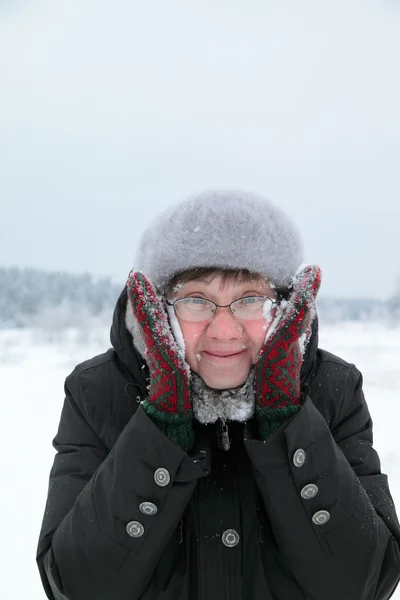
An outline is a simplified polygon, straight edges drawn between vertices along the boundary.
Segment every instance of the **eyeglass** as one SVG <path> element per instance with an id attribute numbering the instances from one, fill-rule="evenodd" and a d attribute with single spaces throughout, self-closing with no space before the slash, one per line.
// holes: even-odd
<path id="1" fill-rule="evenodd" d="M 219 305 L 210 300 L 199 297 L 189 297 L 177 299 L 173 302 L 167 302 L 168 306 L 173 306 L 176 314 L 182 319 L 188 321 L 201 321 L 210 320 L 215 314 L 218 308 L 228 308 L 232 315 L 239 319 L 248 320 L 255 320 L 265 318 L 272 309 L 279 303 L 275 300 L 266 296 L 249 296 L 234 301 L 227 305 Z"/>

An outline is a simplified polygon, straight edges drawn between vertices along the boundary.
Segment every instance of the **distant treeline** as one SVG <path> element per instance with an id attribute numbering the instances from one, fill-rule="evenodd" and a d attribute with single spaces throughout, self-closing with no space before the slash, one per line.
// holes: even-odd
<path id="1" fill-rule="evenodd" d="M 87 328 L 91 322 L 109 326 L 111 322 L 113 309 L 123 286 L 123 282 L 117 285 L 108 278 L 99 279 L 89 274 L 79 275 L 60 272 L 50 273 L 36 269 L 0 268 L 0 328 L 17 328 L 36 327 L 54 331 L 71 327 Z M 398 291 L 392 298 L 385 300 L 362 298 L 356 299 L 320 297 L 317 302 L 318 313 L 321 319 L 326 321 L 361 320 L 383 320 L 391 322 L 400 322 L 400 285 Z"/>
<path id="2" fill-rule="evenodd" d="M 338 298 L 322 297 L 317 300 L 317 308 L 319 317 L 321 321 L 329 322 L 346 321 L 371 321 L 382 320 L 388 323 L 400 323 L 400 297 L 396 300 L 392 298 L 388 300 L 381 300 L 374 298 Z"/>
<path id="3" fill-rule="evenodd" d="M 38 269 L 0 268 L 0 328 L 23 328 L 27 327 L 62 328 L 81 326 L 87 318 L 93 318 L 106 322 L 110 322 L 115 304 L 124 284 L 117 285 L 108 278 L 98 279 L 89 274 L 78 275 L 64 272 L 49 273 Z"/>

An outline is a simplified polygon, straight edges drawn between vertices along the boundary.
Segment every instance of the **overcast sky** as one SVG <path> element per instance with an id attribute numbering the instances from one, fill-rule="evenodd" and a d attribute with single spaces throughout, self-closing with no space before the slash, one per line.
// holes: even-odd
<path id="1" fill-rule="evenodd" d="M 301 0 L 159 0 L 149 2 L 126 0 L 0 0 L 0 266 L 18 265 L 108 275 L 123 283 L 133 263 L 138 236 L 157 211 L 189 194 L 211 188 L 237 188 L 263 194 L 291 214 L 305 238 L 307 262 L 319 262 L 325 274 L 321 294 L 390 296 L 400 271 L 399 229 L 400 217 L 400 3 L 396 0 Z"/>

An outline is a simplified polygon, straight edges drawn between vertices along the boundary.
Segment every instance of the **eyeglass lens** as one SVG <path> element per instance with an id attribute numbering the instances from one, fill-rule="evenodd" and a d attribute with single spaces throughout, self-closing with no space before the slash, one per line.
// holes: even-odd
<path id="1" fill-rule="evenodd" d="M 177 300 L 174 305 L 177 313 L 183 320 L 195 321 L 210 320 L 217 310 L 217 305 L 211 301 L 201 298 L 192 297 Z M 238 318 L 246 320 L 255 320 L 265 317 L 271 310 L 274 304 L 272 299 L 265 297 L 247 297 L 234 301 L 230 306 L 232 314 Z"/>

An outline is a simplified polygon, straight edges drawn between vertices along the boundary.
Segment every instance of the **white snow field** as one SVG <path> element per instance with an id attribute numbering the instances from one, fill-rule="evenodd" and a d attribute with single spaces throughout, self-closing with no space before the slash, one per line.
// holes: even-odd
<path id="1" fill-rule="evenodd" d="M 101 329 L 84 335 L 72 332 L 60 334 L 49 343 L 40 333 L 32 331 L 0 331 L 0 389 L 2 434 L 1 471 L 1 554 L 0 599 L 17 600 L 28 597 L 32 600 L 45 600 L 35 562 L 36 545 L 46 497 L 48 476 L 54 453 L 51 443 L 57 429 L 63 398 L 63 385 L 65 377 L 77 363 L 103 351 L 108 348 L 108 330 Z M 381 457 L 382 471 L 388 473 L 393 497 L 400 511 L 400 326 L 391 328 L 381 324 L 340 323 L 342 324 L 320 326 L 320 346 L 358 365 L 364 376 L 364 388 L 374 423 L 375 445 Z M 400 600 L 400 587 L 392 597 Z"/>

